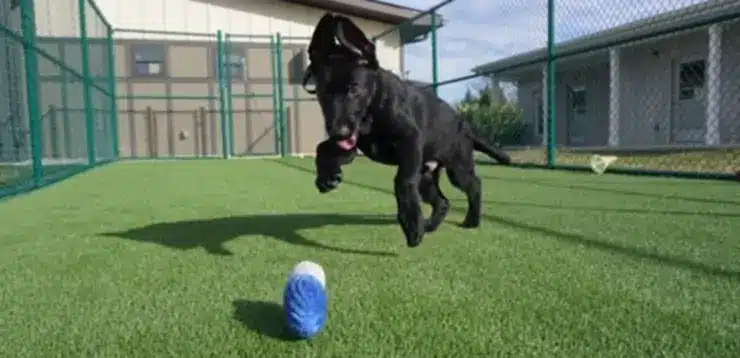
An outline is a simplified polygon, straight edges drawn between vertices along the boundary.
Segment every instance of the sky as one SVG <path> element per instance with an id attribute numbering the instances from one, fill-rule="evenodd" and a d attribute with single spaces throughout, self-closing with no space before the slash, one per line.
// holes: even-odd
<path id="1" fill-rule="evenodd" d="M 469 75 L 475 66 L 546 46 L 547 32 L 547 0 L 456 0 L 439 10 L 446 22 L 445 26 L 438 30 L 439 80 L 443 81 Z M 556 42 L 572 39 L 616 26 L 699 3 L 704 3 L 710 0 L 555 0 L 555 26 Z M 431 59 L 431 41 L 426 41 L 407 46 L 404 50 L 405 64 L 410 79 L 432 82 Z M 462 98 L 467 87 L 479 88 L 482 83 L 480 78 L 439 87 L 439 94 L 445 100 L 454 102 Z M 389 0 L 394 3 L 419 9 L 427 9 L 437 4 L 439 0 Z"/>

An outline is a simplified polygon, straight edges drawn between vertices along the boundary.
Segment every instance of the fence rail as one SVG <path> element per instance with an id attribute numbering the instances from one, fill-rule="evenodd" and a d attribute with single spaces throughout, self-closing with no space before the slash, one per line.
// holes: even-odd
<path id="1" fill-rule="evenodd" d="M 492 14 L 479 26 L 457 16 L 469 5 L 462 1 L 444 0 L 405 22 L 372 36 L 375 42 L 405 38 L 404 56 L 407 78 L 428 87 L 456 107 L 471 121 L 479 136 L 512 152 L 518 166 L 584 170 L 593 155 L 618 155 L 613 172 L 723 179 L 737 178 L 740 165 L 740 4 L 731 0 L 666 0 L 626 4 L 599 2 L 582 5 L 556 0 L 507 0 L 490 5 Z M 75 36 L 53 37 L 38 35 L 34 0 L 20 0 L 16 10 L 7 1 L 0 5 L 0 94 L 0 197 L 36 188 L 94 166 L 125 158 L 227 158 L 258 155 L 283 156 L 310 151 L 324 135 L 318 103 L 301 89 L 300 78 L 306 64 L 302 52 L 310 37 L 275 34 L 198 33 L 114 28 L 93 0 L 65 0 L 80 22 Z M 165 56 L 203 56 L 216 65 L 182 68 L 133 59 L 134 47 L 165 37 L 176 40 Z M 139 80 L 138 71 L 154 71 L 149 75 L 162 81 Z M 614 11 L 621 6 L 631 11 Z"/>

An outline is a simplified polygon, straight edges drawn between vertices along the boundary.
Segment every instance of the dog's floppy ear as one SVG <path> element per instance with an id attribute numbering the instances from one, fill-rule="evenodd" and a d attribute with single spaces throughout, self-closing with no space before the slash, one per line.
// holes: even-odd
<path id="1" fill-rule="evenodd" d="M 329 51 L 335 46 L 334 41 L 335 31 L 337 19 L 335 15 L 327 12 L 327 13 L 323 15 L 315 27 L 308 49 L 309 56 L 311 61 L 317 61 L 328 55 Z"/>
<path id="2" fill-rule="evenodd" d="M 373 63 L 377 63 L 375 47 L 374 43 L 367 38 L 363 32 L 353 21 L 346 17 L 339 15 L 336 18 L 335 34 L 336 38 L 342 46 L 351 52 Z"/>
<path id="3" fill-rule="evenodd" d="M 314 75 L 314 63 L 326 60 L 333 47 L 336 46 L 334 42 L 336 22 L 337 20 L 334 14 L 327 12 L 321 18 L 318 22 L 315 28 L 307 51 L 309 55 L 309 64 L 304 74 L 303 83 L 303 87 L 309 94 L 315 94 L 316 90 L 307 87 L 309 81 Z"/>

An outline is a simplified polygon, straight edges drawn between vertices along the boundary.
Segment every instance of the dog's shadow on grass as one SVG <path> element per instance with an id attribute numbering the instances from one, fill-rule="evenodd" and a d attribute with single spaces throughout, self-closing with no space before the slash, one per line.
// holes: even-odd
<path id="1" fill-rule="evenodd" d="M 343 214 L 295 213 L 291 214 L 275 214 L 240 216 L 209 219 L 157 223 L 120 232 L 102 234 L 109 237 L 117 237 L 142 242 L 156 243 L 167 247 L 184 250 L 201 247 L 211 254 L 227 256 L 233 254 L 224 247 L 225 243 L 238 237 L 259 235 L 273 238 L 291 244 L 349 254 L 355 254 L 375 256 L 397 256 L 396 253 L 343 248 L 326 245 L 312 241 L 300 235 L 300 230 L 330 226 L 361 225 L 379 226 L 395 224 L 395 219 L 387 216 Z"/>
<path id="2" fill-rule="evenodd" d="M 285 316 L 283 308 L 278 304 L 274 302 L 239 299 L 233 301 L 233 318 L 244 325 L 250 330 L 264 336 L 285 341 L 294 341 L 298 339 L 289 335 L 285 327 Z"/>
<path id="3" fill-rule="evenodd" d="M 525 220 L 520 221 L 508 219 L 503 217 L 484 213 L 483 218 L 490 222 L 499 224 L 536 234 L 557 239 L 564 242 L 622 255 L 641 260 L 648 260 L 656 263 L 695 271 L 708 275 L 736 280 L 740 280 L 740 272 L 707 265 L 703 263 L 669 255 L 653 253 L 641 248 L 628 246 L 616 243 L 605 242 L 582 235 L 561 231 L 555 229 L 528 224 Z M 377 192 L 382 194 L 393 195 L 389 190 L 345 179 L 345 184 Z M 276 163 L 296 170 L 308 173 L 313 173 L 310 169 L 283 161 Z M 464 212 L 463 208 L 453 206 L 451 210 Z M 494 177 L 486 179 L 506 181 L 505 179 Z M 719 214 L 732 217 L 732 213 Z M 498 204 L 508 205 L 509 203 L 498 202 Z M 568 209 L 576 209 L 574 206 Z M 526 182 L 526 179 L 520 180 Z"/>

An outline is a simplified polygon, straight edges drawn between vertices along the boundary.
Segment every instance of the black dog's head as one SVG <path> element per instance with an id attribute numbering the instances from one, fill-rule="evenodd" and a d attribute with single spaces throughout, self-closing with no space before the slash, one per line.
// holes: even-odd
<path id="1" fill-rule="evenodd" d="M 310 93 L 316 94 L 323 113 L 326 132 L 344 150 L 354 149 L 361 125 L 366 125 L 369 120 L 368 110 L 376 93 L 377 85 L 376 79 L 379 67 L 374 44 L 364 34 L 348 17 L 327 13 L 320 20 L 315 29 L 308 49 L 310 62 L 303 81 L 304 88 Z M 306 85 L 312 77 L 315 82 L 315 89 L 309 89 Z"/>

